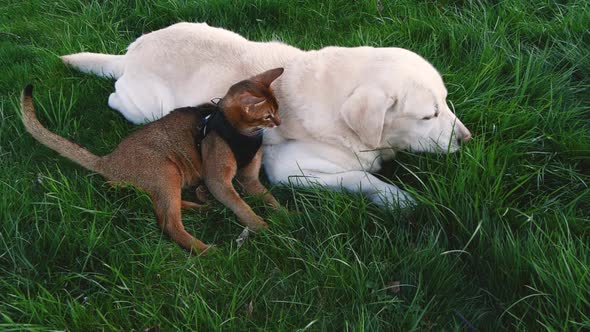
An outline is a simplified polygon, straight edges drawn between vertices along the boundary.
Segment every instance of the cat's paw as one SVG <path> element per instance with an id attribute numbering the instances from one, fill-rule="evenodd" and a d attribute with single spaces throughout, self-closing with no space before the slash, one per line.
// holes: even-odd
<path id="1" fill-rule="evenodd" d="M 195 193 L 197 197 L 198 200 L 203 203 L 206 203 L 211 200 L 211 195 L 206 185 L 202 184 L 201 184 L 195 189 Z"/>
<path id="2" fill-rule="evenodd" d="M 191 252 L 200 256 L 209 254 L 215 251 L 217 248 L 213 245 L 208 245 L 197 239 L 193 239 L 191 245 Z"/>
<path id="3" fill-rule="evenodd" d="M 204 250 L 199 253 L 200 257 L 202 255 L 209 255 L 214 254 L 219 252 L 219 248 L 215 245 L 207 245 L 207 246 Z"/>
<path id="4" fill-rule="evenodd" d="M 256 215 L 246 222 L 244 224 L 251 230 L 255 232 L 265 229 L 267 229 L 269 226 L 262 218 Z"/>
<path id="5" fill-rule="evenodd" d="M 205 209 L 209 207 L 208 205 L 200 204 L 193 202 L 183 200 L 182 202 L 181 200 L 181 207 L 182 209 L 193 210 L 198 210 Z"/>
<path id="6" fill-rule="evenodd" d="M 269 194 L 270 195 L 265 196 L 265 203 L 270 207 L 275 210 L 282 210 L 283 208 L 283 207 L 273 196 Z"/>
<path id="7" fill-rule="evenodd" d="M 289 216 L 299 216 L 303 215 L 303 213 L 299 211 L 290 209 L 284 206 L 280 206 L 282 207 L 276 209 L 275 211 L 278 213 L 280 213 Z"/>

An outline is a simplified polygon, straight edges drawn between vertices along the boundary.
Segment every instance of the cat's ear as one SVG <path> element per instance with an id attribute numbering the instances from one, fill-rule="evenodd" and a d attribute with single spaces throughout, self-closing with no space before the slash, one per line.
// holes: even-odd
<path id="1" fill-rule="evenodd" d="M 244 95 L 240 97 L 240 104 L 245 111 L 248 112 L 252 106 L 257 107 L 264 103 L 266 99 L 262 97 L 258 97 L 248 94 L 244 94 Z"/>
<path id="2" fill-rule="evenodd" d="M 271 83 L 275 80 L 284 72 L 284 68 L 276 68 L 264 72 L 251 78 L 251 80 L 258 82 L 268 87 L 269 87 Z"/>
<path id="3" fill-rule="evenodd" d="M 240 99 L 240 103 L 244 105 L 255 105 L 257 106 L 262 103 L 266 100 L 264 97 L 258 97 L 248 94 L 244 94 Z"/>

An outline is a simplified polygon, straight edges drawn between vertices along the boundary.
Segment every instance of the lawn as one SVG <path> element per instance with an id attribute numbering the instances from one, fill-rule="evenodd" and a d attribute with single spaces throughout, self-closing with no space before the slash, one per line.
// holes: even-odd
<path id="1" fill-rule="evenodd" d="M 1 0 L 0 15 L 0 331 L 89 330 L 334 330 L 404 331 L 415 330 L 513 330 L 588 331 L 590 327 L 590 3 L 586 1 L 370 1 L 238 0 L 234 1 L 132 0 Z M 111 188 L 103 178 L 80 167 L 39 144 L 25 131 L 18 114 L 19 90 L 31 81 L 36 87 L 35 101 L 41 121 L 50 129 L 85 146 L 96 154 L 106 154 L 135 127 L 106 105 L 114 82 L 79 73 L 62 65 L 57 56 L 82 51 L 121 53 L 139 35 L 182 21 L 202 21 L 234 31 L 254 40 L 277 39 L 307 50 L 330 45 L 400 46 L 421 54 L 439 69 L 449 89 L 449 100 L 475 137 L 458 153 L 446 156 L 402 153 L 381 174 L 407 190 L 420 202 L 412 211 L 381 210 L 358 195 L 336 193 L 320 189 L 272 188 L 279 200 L 295 213 L 271 212 L 256 197 L 246 198 L 272 226 L 237 249 L 235 240 L 242 230 L 233 214 L 218 203 L 206 211 L 184 213 L 184 222 L 191 233 L 220 249 L 209 257 L 192 257 L 162 234 L 155 221 L 148 196 L 131 188 Z"/>

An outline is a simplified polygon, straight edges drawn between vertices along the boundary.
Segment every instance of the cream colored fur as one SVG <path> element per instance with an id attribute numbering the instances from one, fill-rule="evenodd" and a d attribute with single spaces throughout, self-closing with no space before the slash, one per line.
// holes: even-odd
<path id="1" fill-rule="evenodd" d="M 114 92 L 109 99 L 109 105 L 120 112 L 131 122 L 139 123 L 160 118 L 175 108 L 204 103 L 223 95 L 232 83 L 271 68 L 284 67 L 286 72 L 273 84 L 283 122 L 281 126 L 265 132 L 264 167 L 272 183 L 289 182 L 301 186 L 320 184 L 336 189 L 361 191 L 377 204 L 407 206 L 413 204 L 412 198 L 394 185 L 383 181 L 370 174 L 380 169 L 381 161 L 393 157 L 395 151 L 404 150 L 445 153 L 458 151 L 461 141 L 470 140 L 471 134 L 446 104 L 447 91 L 441 77 L 434 67 L 417 54 L 401 48 L 331 47 L 307 52 L 278 42 L 253 42 L 229 31 L 202 23 L 180 23 L 142 36 L 130 45 L 126 54 L 119 56 L 85 53 L 62 56 L 64 62 L 80 70 L 117 79 Z"/>

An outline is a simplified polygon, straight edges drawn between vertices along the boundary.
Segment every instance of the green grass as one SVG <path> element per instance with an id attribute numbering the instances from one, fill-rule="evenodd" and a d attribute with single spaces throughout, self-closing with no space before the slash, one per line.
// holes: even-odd
<path id="1" fill-rule="evenodd" d="M 475 330 L 581 331 L 590 329 L 590 34 L 590 4 L 586 1 L 316 1 L 212 1 L 156 0 L 145 1 L 35 0 L 3 0 L 0 11 L 0 330 L 143 330 L 150 327 L 173 330 Z M 256 198 L 247 198 L 272 226 L 237 250 L 234 239 L 242 232 L 234 215 L 218 203 L 209 211 L 184 213 L 184 222 L 190 232 L 221 250 L 206 259 L 190 256 L 162 234 L 154 220 L 149 199 L 138 190 L 110 188 L 101 177 L 79 167 L 40 145 L 26 133 L 18 115 L 17 100 L 21 88 L 30 81 L 36 85 L 36 104 L 44 125 L 100 154 L 107 153 L 134 128 L 109 107 L 106 102 L 113 82 L 75 72 L 62 65 L 56 56 L 81 51 L 120 53 L 139 35 L 179 21 L 202 21 L 229 29 L 255 40 L 278 39 L 307 50 L 330 45 L 399 46 L 414 50 L 432 62 L 444 76 L 453 106 L 475 137 L 460 153 L 444 156 L 402 154 L 385 168 L 382 175 L 407 188 L 420 203 L 418 209 L 401 213 L 377 209 L 359 195 L 282 187 L 273 189 L 280 200 L 298 214 L 271 213 Z M 399 281 L 399 291 L 389 286 Z"/>

